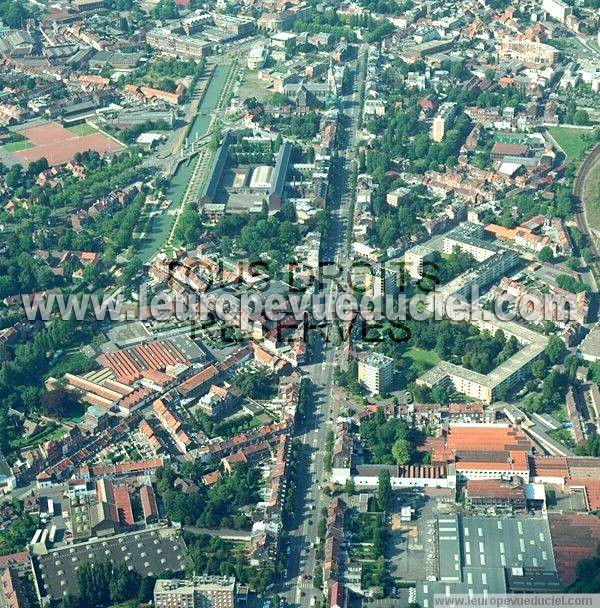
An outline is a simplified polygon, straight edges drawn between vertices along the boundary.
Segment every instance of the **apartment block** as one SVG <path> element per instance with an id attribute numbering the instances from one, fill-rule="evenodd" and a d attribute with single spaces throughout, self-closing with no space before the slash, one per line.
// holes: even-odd
<path id="1" fill-rule="evenodd" d="M 235 578 L 211 576 L 203 576 L 190 579 L 160 579 L 156 581 L 154 592 L 154 607 L 159 608 L 235 608 Z"/>
<path id="2" fill-rule="evenodd" d="M 456 107 L 454 103 L 450 102 L 445 102 L 440 107 L 436 115 L 433 120 L 432 131 L 432 139 L 436 142 L 441 142 L 443 139 L 448 128 L 452 125 L 456 111 Z"/>
<path id="3" fill-rule="evenodd" d="M 368 291 L 374 299 L 394 298 L 399 294 L 398 275 L 397 270 L 393 268 L 387 268 L 382 265 L 372 271 L 366 278 L 366 287 Z"/>
<path id="4" fill-rule="evenodd" d="M 558 21 L 564 24 L 566 17 L 572 14 L 572 9 L 567 3 L 560 0 L 542 0 L 542 9 L 547 12 L 549 16 Z"/>
<path id="5" fill-rule="evenodd" d="M 435 254 L 434 250 L 428 247 L 421 245 L 417 245 L 404 253 L 404 259 L 405 267 L 410 277 L 417 280 L 422 278 L 424 273 L 425 265 L 427 262 L 432 260 Z"/>
<path id="6" fill-rule="evenodd" d="M 157 28 L 149 31 L 146 35 L 146 41 L 150 46 L 167 54 L 185 59 L 196 59 L 210 54 L 212 46 L 211 42 L 190 36 L 180 35 L 176 34 L 167 28 Z"/>
<path id="7" fill-rule="evenodd" d="M 512 389 L 527 376 L 531 363 L 541 356 L 547 343 L 547 338 L 542 335 L 514 322 L 495 320 L 474 319 L 472 323 L 483 331 L 489 331 L 492 335 L 498 330 L 502 330 L 507 338 L 514 336 L 522 347 L 519 351 L 486 375 L 468 369 L 448 362 L 442 362 L 418 378 L 416 383 L 431 387 L 444 383 L 451 383 L 455 391 L 486 403 L 491 403 L 498 398 L 502 391 Z"/>
<path id="8" fill-rule="evenodd" d="M 452 253 L 456 247 L 461 251 L 470 254 L 479 262 L 483 262 L 501 250 L 501 248 L 490 242 L 483 240 L 484 232 L 484 226 L 470 222 L 464 222 L 446 234 L 443 239 L 443 253 L 447 255 Z"/>
<path id="9" fill-rule="evenodd" d="M 358 380 L 368 388 L 372 394 L 379 394 L 385 392 L 392 384 L 393 373 L 392 364 L 394 359 L 377 353 L 370 353 L 359 361 L 358 370 Z"/>

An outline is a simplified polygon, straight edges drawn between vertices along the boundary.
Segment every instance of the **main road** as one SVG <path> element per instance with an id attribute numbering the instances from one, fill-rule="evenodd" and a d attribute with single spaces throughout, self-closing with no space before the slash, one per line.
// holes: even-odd
<path id="1" fill-rule="evenodd" d="M 323 593 L 314 587 L 314 574 L 322 564 L 317 555 L 319 542 L 318 527 L 322 509 L 328 505 L 328 497 L 322 493 L 323 484 L 328 482 L 329 473 L 325 469 L 325 447 L 327 435 L 333 428 L 332 392 L 333 376 L 337 352 L 333 340 L 325 340 L 319 331 L 315 350 L 317 354 L 304 371 L 313 381 L 313 389 L 311 403 L 313 409 L 296 434 L 301 443 L 295 508 L 289 531 L 289 548 L 286 579 L 276 590 L 287 602 L 304 608 L 310 606 L 313 597 L 319 606 Z M 330 224 L 321 246 L 321 262 L 344 263 L 348 257 L 348 232 L 352 225 L 352 193 L 355 170 L 355 148 L 360 112 L 360 97 L 365 73 L 366 47 L 356 47 L 357 57 L 347 64 L 351 77 L 351 89 L 343 97 L 338 126 L 338 154 L 331 169 Z M 332 311 L 338 287 L 334 279 L 326 279 L 318 290 L 327 310 Z"/>

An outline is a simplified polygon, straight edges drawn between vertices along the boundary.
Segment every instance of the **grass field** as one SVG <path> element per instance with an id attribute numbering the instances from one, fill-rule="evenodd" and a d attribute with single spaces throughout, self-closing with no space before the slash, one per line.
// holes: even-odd
<path id="1" fill-rule="evenodd" d="M 3 149 L 8 152 L 18 152 L 27 149 L 32 148 L 33 144 L 26 140 L 21 141 L 13 142 L 3 145 Z"/>
<path id="2" fill-rule="evenodd" d="M 578 160 L 588 148 L 592 146 L 593 142 L 590 130 L 561 126 L 547 128 L 550 134 L 564 151 L 567 156 L 566 162 L 571 163 Z"/>
<path id="3" fill-rule="evenodd" d="M 590 227 L 595 231 L 600 232 L 600 162 L 596 162 L 584 185 L 582 196 L 585 206 L 587 219 Z"/>
<path id="4" fill-rule="evenodd" d="M 98 132 L 98 130 L 87 123 L 83 123 L 66 128 L 71 132 L 79 136 L 83 136 L 93 134 Z"/>
<path id="5" fill-rule="evenodd" d="M 433 367 L 441 361 L 438 355 L 433 351 L 428 351 L 416 348 L 410 348 L 402 354 L 402 357 L 411 359 L 417 367 L 424 369 Z"/>

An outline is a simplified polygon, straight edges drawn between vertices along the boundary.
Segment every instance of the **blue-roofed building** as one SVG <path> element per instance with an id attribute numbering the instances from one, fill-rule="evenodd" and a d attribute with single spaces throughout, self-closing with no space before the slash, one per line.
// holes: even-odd
<path id="1" fill-rule="evenodd" d="M 226 132 L 222 142 L 214 157 L 209 177 L 205 184 L 201 194 L 200 201 L 203 204 L 211 204 L 215 199 L 226 165 L 230 146 L 236 138 L 230 131 Z"/>
<path id="2" fill-rule="evenodd" d="M 417 603 L 423 608 L 434 608 L 436 595 L 446 596 L 460 594 L 493 594 L 547 592 L 560 592 L 562 587 L 557 574 L 548 520 L 540 517 L 463 517 L 455 514 L 439 515 L 437 522 L 437 580 L 419 581 L 416 585 Z"/>

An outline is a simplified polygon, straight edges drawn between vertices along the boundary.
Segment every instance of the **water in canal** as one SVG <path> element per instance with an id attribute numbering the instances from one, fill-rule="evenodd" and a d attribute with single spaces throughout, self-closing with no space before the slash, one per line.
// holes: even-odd
<path id="1" fill-rule="evenodd" d="M 174 212 L 180 207 L 188 183 L 191 177 L 195 164 L 195 157 L 188 162 L 181 162 L 172 178 L 166 195 L 172 202 L 169 213 L 164 213 L 153 218 L 149 232 L 138 247 L 137 254 L 144 264 L 158 251 L 168 236 L 175 218 Z M 207 134 L 211 119 L 211 115 L 217 104 L 228 76 L 229 66 L 218 64 L 214 71 L 188 134 L 188 140 L 193 141 L 198 133 L 198 139 Z"/>

